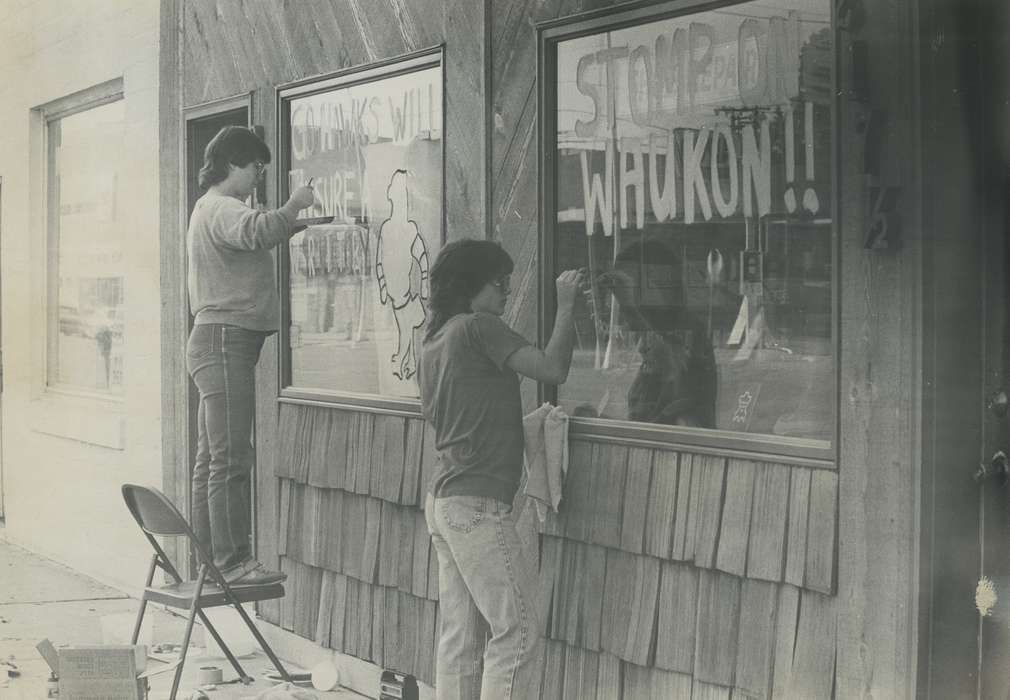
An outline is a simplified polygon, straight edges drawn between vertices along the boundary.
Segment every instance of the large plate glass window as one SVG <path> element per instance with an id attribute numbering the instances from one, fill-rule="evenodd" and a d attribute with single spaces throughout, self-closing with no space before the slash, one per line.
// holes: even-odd
<path id="1" fill-rule="evenodd" d="M 554 275 L 566 268 L 585 268 L 591 285 L 577 322 L 577 344 L 570 378 L 559 390 L 559 400 L 571 415 L 660 425 L 792 438 L 816 450 L 829 447 L 834 434 L 834 259 L 832 117 L 833 45 L 830 0 L 758 0 L 697 12 L 655 10 L 604 24 L 599 20 L 546 33 L 544 69 L 555 89 L 546 88 L 544 187 L 547 259 Z"/>
<path id="2" fill-rule="evenodd" d="M 288 286 L 284 335 L 287 348 L 282 369 L 288 392 L 316 392 L 413 398 L 418 396 L 416 373 L 429 290 L 428 271 L 443 237 L 443 141 L 441 52 L 436 52 L 360 72 L 281 90 L 282 150 L 282 195 L 312 179 L 319 203 L 303 213 L 305 228 L 294 235 L 283 258 Z"/>
<path id="3" fill-rule="evenodd" d="M 47 216 L 50 253 L 47 259 L 49 296 L 47 385 L 56 388 L 120 396 L 123 392 L 124 300 L 123 234 L 128 224 L 123 215 L 123 169 L 126 139 L 124 100 L 118 99 L 98 106 L 91 105 L 73 113 L 48 118 L 46 122 L 47 163 Z"/>

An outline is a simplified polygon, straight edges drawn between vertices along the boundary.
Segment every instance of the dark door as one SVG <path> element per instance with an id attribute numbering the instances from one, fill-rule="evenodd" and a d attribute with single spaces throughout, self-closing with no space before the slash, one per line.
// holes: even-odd
<path id="1" fill-rule="evenodd" d="M 983 391 L 998 398 L 983 412 L 982 429 L 979 473 L 987 472 L 980 482 L 979 526 L 981 551 L 976 599 L 980 614 L 980 698 L 1010 699 L 1010 504 L 1006 457 L 1010 452 L 1010 421 L 1003 400 L 1010 392 L 1010 253 L 1007 237 L 1010 232 L 1010 117 L 1010 63 L 1010 14 L 1004 1 L 991 3 L 979 17 L 981 54 L 980 92 L 984 131 L 976 147 L 985 161 L 981 190 L 984 194 L 982 275 L 983 283 Z"/>
<path id="2" fill-rule="evenodd" d="M 922 250 L 922 486 L 918 696 L 924 698 L 1006 700 L 1010 686 L 1010 520 L 1001 451 L 1010 454 L 1010 421 L 987 408 L 990 395 L 1010 383 L 1008 261 L 1010 117 L 1008 110 L 1008 9 L 1004 0 L 924 0 L 921 4 L 921 84 L 923 203 Z"/>
<path id="3" fill-rule="evenodd" d="M 206 191 L 198 185 L 198 176 L 203 163 L 203 155 L 207 145 L 220 129 L 226 126 L 249 126 L 249 112 L 248 107 L 244 106 L 186 119 L 186 178 L 185 183 L 186 211 L 187 222 L 196 202 Z M 180 379 L 185 382 L 189 388 L 188 395 L 189 430 L 188 449 L 189 464 L 192 469 L 197 447 L 197 416 L 199 397 L 195 386 L 188 376 Z M 186 492 L 187 513 L 191 512 L 191 485 L 187 483 Z M 189 319 L 189 331 L 192 327 L 192 315 Z M 191 472 L 189 476 L 190 482 L 192 477 Z"/>

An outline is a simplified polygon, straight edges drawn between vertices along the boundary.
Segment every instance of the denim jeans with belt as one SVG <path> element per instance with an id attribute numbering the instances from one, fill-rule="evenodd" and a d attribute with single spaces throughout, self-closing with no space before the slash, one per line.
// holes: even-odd
<path id="1" fill-rule="evenodd" d="M 199 391 L 198 444 L 192 479 L 192 525 L 199 542 L 212 556 L 216 566 L 224 571 L 248 560 L 252 557 L 251 536 L 250 479 L 254 461 L 251 437 L 254 414 L 255 367 L 267 333 L 224 324 L 199 324 L 190 333 L 187 348 L 187 368 Z"/>
<path id="2" fill-rule="evenodd" d="M 527 700 L 538 697 L 544 647 L 537 595 L 536 573 L 530 559 L 524 556 L 513 518 L 511 505 L 488 497 L 462 496 L 434 497 L 428 494 L 425 511 L 426 520 L 439 563 L 439 603 L 441 622 L 436 665 L 436 699 L 441 700 Z M 488 627 L 491 638 L 484 644 Z"/>

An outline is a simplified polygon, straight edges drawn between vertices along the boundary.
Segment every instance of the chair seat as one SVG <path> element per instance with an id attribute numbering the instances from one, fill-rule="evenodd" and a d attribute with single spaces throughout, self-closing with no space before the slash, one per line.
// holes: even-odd
<path id="1" fill-rule="evenodd" d="M 171 607 L 190 608 L 195 594 L 196 581 L 187 581 L 176 584 L 145 588 L 144 599 L 157 602 Z M 281 582 L 261 585 L 243 586 L 235 586 L 231 588 L 233 594 L 241 603 L 285 597 L 285 591 Z M 201 608 L 224 606 L 230 604 L 223 590 L 215 585 L 205 583 L 200 597 L 199 604 Z"/>

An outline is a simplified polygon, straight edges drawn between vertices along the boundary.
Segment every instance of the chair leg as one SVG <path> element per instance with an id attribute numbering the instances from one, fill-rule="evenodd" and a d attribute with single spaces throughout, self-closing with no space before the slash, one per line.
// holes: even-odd
<path id="1" fill-rule="evenodd" d="M 139 638 L 143 619 L 146 609 L 147 602 L 146 589 L 151 586 L 155 572 L 158 559 L 157 555 L 152 557 L 145 585 L 145 593 L 142 597 L 135 625 L 131 639 L 131 644 L 135 645 Z"/>
<path id="2" fill-rule="evenodd" d="M 131 639 L 131 645 L 136 645 L 138 641 L 147 604 L 147 598 L 143 597 L 141 600 L 139 609 Z"/>
<path id="3" fill-rule="evenodd" d="M 244 609 L 238 602 L 232 602 L 233 606 L 235 607 L 246 624 L 275 667 L 286 682 L 292 682 L 292 679 L 262 635 Z"/>
<path id="4" fill-rule="evenodd" d="M 200 610 L 199 605 L 199 600 L 202 590 L 206 574 L 206 570 L 205 565 L 200 565 L 199 574 L 194 591 L 186 628 L 180 651 L 179 664 L 174 675 L 173 683 L 170 695 L 169 700 L 175 700 L 182 674 L 196 616 Z"/>
<path id="5" fill-rule="evenodd" d="M 233 654 L 228 646 L 224 642 L 216 630 L 205 615 L 202 609 L 197 612 L 207 631 L 208 630 L 221 650 L 223 651 L 237 673 L 243 684 L 247 684 L 247 679 L 250 683 L 254 679 L 246 674 L 237 659 Z"/>

